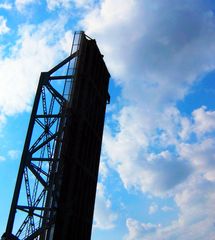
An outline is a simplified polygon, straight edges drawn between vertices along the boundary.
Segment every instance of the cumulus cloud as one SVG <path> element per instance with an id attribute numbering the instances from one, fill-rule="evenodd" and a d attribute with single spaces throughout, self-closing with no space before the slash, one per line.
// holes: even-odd
<path id="1" fill-rule="evenodd" d="M 194 180 L 195 176 L 186 187 L 182 191 L 177 193 L 175 197 L 175 201 L 180 211 L 180 215 L 178 219 L 174 221 L 170 224 L 165 226 L 161 224 L 156 225 L 154 224 L 141 222 L 137 220 L 133 219 L 127 219 L 127 224 L 128 234 L 124 239 L 134 240 L 138 239 L 151 240 L 157 239 L 158 240 L 163 240 L 165 235 L 165 240 L 170 240 L 174 239 L 178 240 L 205 239 L 214 240 L 214 222 L 215 212 L 213 209 L 213 203 L 215 199 L 214 188 L 214 183 L 209 182 L 203 179 L 195 179 Z M 147 228 L 144 226 L 148 226 L 149 230 L 147 232 Z"/>
<path id="2" fill-rule="evenodd" d="M 99 183 L 98 182 L 97 189 L 96 202 L 95 206 L 94 219 L 94 223 L 93 227 L 95 228 L 104 229 L 110 229 L 114 227 L 115 226 L 115 222 L 117 219 L 117 214 L 113 212 L 113 211 L 111 208 L 111 200 L 106 197 L 104 188 L 103 184 Z"/>
<path id="3" fill-rule="evenodd" d="M 183 143 L 179 145 L 179 147 L 180 155 L 189 160 L 199 173 L 203 174 L 207 180 L 215 181 L 215 153 L 214 155 L 215 139 L 213 138 L 208 138 L 200 142 L 192 144 L 188 143 Z"/>
<path id="4" fill-rule="evenodd" d="M 167 226 L 158 227 L 151 223 L 150 234 L 146 230 L 148 225 L 133 219 L 126 221 L 129 233 L 126 239 L 163 239 L 163 236 L 168 236 L 164 239 L 195 239 L 196 230 L 201 239 L 212 239 L 214 211 L 204 214 L 202 210 L 198 215 L 198 208 L 205 209 L 207 204 L 212 208 L 214 180 L 214 155 L 212 149 L 214 149 L 214 111 L 208 110 L 204 107 L 194 109 L 191 115 L 184 116 L 177 108 L 177 102 L 183 99 L 191 90 L 194 83 L 201 81 L 206 74 L 215 69 L 215 44 L 213 40 L 215 36 L 215 22 L 214 5 L 211 1 L 195 0 L 172 1 L 168 0 L 161 1 L 157 0 L 153 1 L 146 0 L 140 1 L 130 0 L 126 1 L 120 0 L 104 0 L 95 8 L 90 10 L 82 20 L 81 24 L 89 35 L 95 37 L 104 55 L 108 67 L 117 84 L 121 85 L 122 95 L 128 103 L 113 115 L 113 124 L 106 128 L 104 143 L 104 150 L 109 159 L 109 166 L 117 171 L 125 187 L 130 189 L 134 188 L 157 195 L 171 194 L 179 209 L 179 218 Z M 200 201 L 195 203 L 195 198 L 189 198 L 185 204 L 179 200 L 185 198 L 185 192 L 193 194 Z M 192 212 L 189 219 L 188 210 L 191 205 Z M 209 199 L 199 197 L 201 193 Z M 118 127 L 111 131 L 113 125 Z"/>
<path id="5" fill-rule="evenodd" d="M 193 178 L 182 191 L 177 193 L 175 197 L 176 203 L 180 209 L 181 213 L 179 218 L 177 222 L 175 222 L 172 226 L 174 229 L 176 234 L 178 234 L 178 239 L 195 239 L 197 235 L 201 239 L 208 239 L 212 240 L 214 237 L 214 226 L 215 212 L 213 207 L 213 203 L 215 199 L 215 195 L 214 191 L 215 187 L 215 182 L 210 182 L 207 180 L 198 176 L 193 176 Z M 174 232 L 172 228 L 172 232 L 168 233 L 171 235 Z"/>
<path id="6" fill-rule="evenodd" d="M 194 120 L 195 123 L 193 127 L 193 131 L 198 135 L 200 135 L 200 136 L 213 130 L 215 130 L 215 111 L 207 111 L 207 109 L 204 105 L 203 107 L 197 109 L 192 113 Z"/>
<path id="7" fill-rule="evenodd" d="M 149 153 L 154 150 L 161 152 L 167 148 L 177 146 L 179 141 L 186 141 L 190 135 L 191 130 L 190 125 L 192 120 L 182 116 L 178 110 L 174 107 L 175 103 L 186 95 L 194 82 L 207 72 L 214 69 L 215 65 L 214 55 L 215 51 L 215 45 L 213 40 L 215 35 L 215 18 L 210 4 L 200 0 L 196 1 L 174 1 L 174 5 L 168 1 L 132 1 L 115 1 L 105 0 L 96 8 L 90 11 L 82 21 L 88 33 L 96 38 L 105 56 L 107 64 L 116 80 L 121 84 L 123 96 L 130 101 L 130 105 L 123 108 L 115 119 L 118 125 L 119 131 L 112 137 L 107 135 L 107 151 L 112 163 L 117 164 L 117 169 L 126 186 L 135 185 L 137 177 L 130 174 L 134 170 L 149 184 L 154 182 L 153 176 L 160 178 L 169 175 L 159 173 L 163 170 L 172 175 L 168 180 L 164 180 L 160 187 L 167 190 L 171 187 L 164 184 L 166 182 L 172 182 L 172 188 L 189 175 L 189 164 L 176 154 L 172 156 L 172 161 L 159 160 L 161 171 L 157 171 L 153 164 L 148 162 Z M 182 172 L 180 181 L 172 170 L 178 167 Z M 170 179 L 177 179 L 175 184 Z M 195 122 L 197 119 L 194 111 Z M 138 169 L 144 169 L 143 173 Z M 148 176 L 147 180 L 142 176 Z"/>
<path id="8" fill-rule="evenodd" d="M 114 137 L 108 129 L 105 133 L 104 144 L 104 150 L 108 156 L 110 165 L 117 170 L 126 188 L 130 188 L 134 187 L 144 192 L 151 192 L 154 194 L 161 194 L 170 191 L 179 184 L 186 180 L 193 170 L 189 162 L 189 161 L 175 153 L 164 149 L 173 145 L 171 144 L 176 144 L 177 134 L 175 134 L 180 124 L 180 116 L 175 122 L 172 122 L 171 117 L 162 119 L 162 116 L 159 120 L 159 125 L 153 125 L 150 117 L 146 116 L 139 111 L 132 111 L 132 115 L 125 112 L 127 108 L 122 108 L 124 113 L 120 113 L 119 117 L 120 127 L 119 133 L 117 133 Z M 160 153 L 154 153 L 155 149 L 159 149 Z M 162 133 L 159 133 L 160 129 L 162 129 Z M 129 107 L 129 113 L 131 111 Z"/>
<path id="9" fill-rule="evenodd" d="M 111 167 L 117 171 L 124 185 L 128 189 L 135 188 L 144 193 L 148 193 L 162 197 L 171 194 L 179 210 L 179 217 L 167 226 L 141 222 L 131 218 L 127 218 L 128 235 L 124 238 L 128 240 L 147 239 L 175 239 L 195 239 L 195 233 L 202 239 L 213 239 L 214 223 L 214 175 L 214 143 L 215 117 L 214 112 L 203 107 L 194 110 L 190 116 L 183 116 L 176 107 L 176 103 L 189 93 L 193 83 L 200 81 L 202 76 L 214 69 L 215 65 L 215 24 L 214 3 L 201 0 L 172 0 L 155 1 L 145 0 L 141 1 L 133 0 L 103 0 L 94 8 L 88 8 L 80 24 L 86 29 L 86 33 L 96 39 L 105 58 L 108 67 L 117 84 L 121 84 L 122 94 L 127 104 L 118 111 L 113 110 L 114 116 L 112 120 L 117 127 L 112 131 L 107 126 L 104 141 L 104 152 L 108 158 L 108 166 L 101 164 L 102 175 L 105 180 L 107 167 Z M 0 82 L 0 115 L 3 120 L 8 115 L 29 110 L 38 80 L 38 73 L 47 69 L 67 50 L 73 32 L 64 32 L 64 23 L 61 19 L 51 22 L 44 22 L 40 26 L 32 25 L 24 25 L 20 27 L 18 40 L 10 50 L 10 54 L 5 57 L 0 57 L 0 70 L 5 79 Z M 95 212 L 94 225 L 99 228 L 106 229 L 113 228 L 118 215 L 111 209 L 111 201 L 106 195 L 103 185 L 99 184 Z M 87 4 L 93 4 L 93 1 L 81 0 L 47 0 L 47 6 L 50 11 L 62 8 L 69 9 L 73 4 L 77 7 L 83 7 Z M 35 1 L 31 0 L 16 0 L 16 8 L 21 10 Z M 157 208 L 151 205 L 151 213 Z M 167 211 L 168 207 L 162 210 Z"/>
<path id="10" fill-rule="evenodd" d="M 215 65 L 213 54 L 215 50 L 215 45 L 213 41 L 215 33 L 214 28 L 214 15 L 209 5 L 203 1 L 176 1 L 170 3 L 168 0 L 162 1 L 132 1 L 126 1 L 126 5 L 122 0 L 115 1 L 105 0 L 99 7 L 89 13 L 82 22 L 89 34 L 95 36 L 104 53 L 108 65 L 113 75 L 119 82 L 123 84 L 123 92 L 126 97 L 133 101 L 143 104 L 157 105 L 160 107 L 178 99 L 182 99 L 187 92 L 190 86 L 202 73 L 207 72 L 213 69 Z"/>
<path id="11" fill-rule="evenodd" d="M 11 30 L 10 29 L 7 25 L 7 19 L 6 19 L 2 16 L 0 16 L 0 35 L 2 35 L 7 33 Z"/>
<path id="12" fill-rule="evenodd" d="M 128 218 L 126 222 L 126 223 L 129 233 L 127 236 L 125 236 L 124 240 L 140 240 L 145 239 L 144 236 L 149 234 L 153 234 L 160 226 L 161 225 L 157 225 L 149 223 L 142 223 L 134 219 L 130 218 Z"/>
<path id="13" fill-rule="evenodd" d="M 10 54 L 5 57 L 0 57 L 0 71 L 4 77 L 0 82 L 0 104 L 1 114 L 8 115 L 14 114 L 25 111 L 29 111 L 31 104 L 33 95 L 34 96 L 39 77 L 40 71 L 47 71 L 58 60 L 64 56 L 63 48 L 61 42 L 64 37 L 64 19 L 59 19 L 55 21 L 46 21 L 39 25 L 20 25 L 18 39 L 14 45 L 9 50 Z M 49 30 L 51 27 L 52 31 Z"/>

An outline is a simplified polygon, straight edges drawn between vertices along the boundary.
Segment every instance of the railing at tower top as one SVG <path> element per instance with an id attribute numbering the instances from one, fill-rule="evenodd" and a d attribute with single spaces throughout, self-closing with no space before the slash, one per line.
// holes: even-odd
<path id="1" fill-rule="evenodd" d="M 69 75 L 73 76 L 72 78 L 68 79 L 66 79 L 63 92 L 63 96 L 69 101 L 71 100 L 70 97 L 71 97 L 72 89 L 72 84 L 75 77 L 75 75 L 77 67 L 77 61 L 78 57 L 74 57 L 76 58 L 70 60 L 68 64 L 66 75 L 69 76 Z M 75 32 L 74 35 L 71 50 L 70 55 L 71 55 L 78 51 L 80 48 L 81 41 L 84 34 L 84 32 L 80 31 L 82 32 Z"/>

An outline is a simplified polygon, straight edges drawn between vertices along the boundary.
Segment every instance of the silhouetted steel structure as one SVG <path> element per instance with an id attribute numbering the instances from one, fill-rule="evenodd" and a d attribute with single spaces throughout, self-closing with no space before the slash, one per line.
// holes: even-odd
<path id="1" fill-rule="evenodd" d="M 33 107 L 17 179 L 6 231 L 2 238 L 9 240 L 17 239 L 26 240 L 34 239 L 41 240 L 79 240 L 90 239 L 97 181 L 100 154 L 106 104 L 109 100 L 108 87 L 110 76 L 95 41 L 86 36 L 83 31 L 74 34 L 71 55 L 49 71 L 41 73 L 38 87 Z"/>

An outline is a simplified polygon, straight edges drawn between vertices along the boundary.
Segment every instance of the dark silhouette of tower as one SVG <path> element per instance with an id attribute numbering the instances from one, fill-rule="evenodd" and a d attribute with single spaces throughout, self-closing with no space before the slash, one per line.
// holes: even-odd
<path id="1" fill-rule="evenodd" d="M 90 239 L 92 226 L 97 181 L 104 121 L 106 105 L 110 99 L 108 92 L 109 74 L 95 40 L 91 39 L 82 32 L 76 32 L 74 36 L 71 55 L 49 71 L 41 74 L 29 124 L 11 207 L 6 230 L 1 239 L 10 240 L 26 239 L 49 240 L 84 240 Z"/>

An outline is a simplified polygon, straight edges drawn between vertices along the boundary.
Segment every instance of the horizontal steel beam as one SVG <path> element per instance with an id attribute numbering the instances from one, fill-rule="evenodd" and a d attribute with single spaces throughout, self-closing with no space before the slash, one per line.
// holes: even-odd
<path id="1" fill-rule="evenodd" d="M 53 161 L 57 161 L 61 160 L 58 158 L 31 158 L 31 161 L 49 161 L 47 162 Z"/>
<path id="2" fill-rule="evenodd" d="M 31 206 L 17 205 L 17 209 L 22 210 L 27 210 L 32 211 L 36 210 L 41 211 L 45 210 L 52 211 L 53 209 L 54 208 L 41 207 Z"/>
<path id="3" fill-rule="evenodd" d="M 79 51 L 77 51 L 71 55 L 64 60 L 56 66 L 49 71 L 48 72 L 49 75 L 53 74 L 55 72 L 68 62 L 72 59 L 77 56 Z"/>
<path id="4" fill-rule="evenodd" d="M 65 75 L 63 76 L 51 76 L 50 75 L 49 80 L 59 80 L 66 79 L 70 79 L 74 78 L 74 75 Z"/>
<path id="5" fill-rule="evenodd" d="M 50 114 L 44 115 L 46 114 L 42 115 L 36 115 L 35 118 L 59 118 L 63 116 L 60 114 Z"/>

